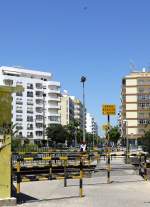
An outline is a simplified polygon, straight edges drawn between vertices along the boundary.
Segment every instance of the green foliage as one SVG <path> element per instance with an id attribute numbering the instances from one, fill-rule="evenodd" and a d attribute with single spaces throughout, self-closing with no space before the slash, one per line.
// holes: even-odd
<path id="1" fill-rule="evenodd" d="M 109 132 L 110 141 L 114 142 L 115 146 L 117 144 L 118 140 L 119 140 L 121 135 L 120 134 L 118 126 L 114 126 L 116 127 L 111 128 Z"/>
<path id="2" fill-rule="evenodd" d="M 12 139 L 12 151 L 16 151 L 17 149 L 21 147 L 21 140 L 19 139 Z"/>
<path id="3" fill-rule="evenodd" d="M 66 131 L 67 129 L 68 134 L 67 139 L 68 145 L 72 144 L 73 140 L 75 140 L 75 136 L 77 139 L 78 144 L 80 141 L 81 136 L 80 138 L 80 132 L 81 132 L 79 128 L 79 124 L 78 120 L 74 119 L 73 121 L 66 126 L 65 127 Z"/>
<path id="4" fill-rule="evenodd" d="M 51 141 L 58 143 L 65 143 L 65 141 L 68 137 L 68 133 L 66 129 L 60 124 L 54 124 L 50 125 L 46 130 L 47 136 Z"/>
<path id="5" fill-rule="evenodd" d="M 149 152 L 150 154 L 150 130 L 148 131 L 147 131 L 143 137 L 141 139 L 141 143 L 143 147 L 143 150 Z"/>

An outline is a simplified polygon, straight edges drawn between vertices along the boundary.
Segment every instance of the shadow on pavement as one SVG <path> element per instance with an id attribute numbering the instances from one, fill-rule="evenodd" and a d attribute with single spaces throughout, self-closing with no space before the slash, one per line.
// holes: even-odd
<path id="1" fill-rule="evenodd" d="M 110 181 L 109 185 L 110 184 L 114 184 L 121 183 L 133 183 L 142 182 L 145 180 L 137 180 L 135 181 Z M 108 185 L 108 183 L 107 182 L 103 183 L 105 182 L 101 182 L 97 183 L 88 183 L 84 184 L 83 182 L 83 186 L 89 186 L 92 185 L 90 186 L 95 185 Z M 68 187 L 71 187 L 78 186 L 78 184 L 68 184 Z"/>
<path id="2" fill-rule="evenodd" d="M 79 198 L 79 196 L 62 197 L 51 198 L 43 199 L 39 199 L 23 193 L 20 193 L 19 196 L 18 204 L 27 203 L 39 202 L 52 201 L 59 200 L 68 199 L 75 198 Z M 12 196 L 17 198 L 16 188 L 14 185 L 12 188 Z"/>

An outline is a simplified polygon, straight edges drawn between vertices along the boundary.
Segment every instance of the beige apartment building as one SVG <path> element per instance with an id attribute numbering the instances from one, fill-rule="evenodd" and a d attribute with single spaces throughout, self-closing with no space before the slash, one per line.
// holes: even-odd
<path id="1" fill-rule="evenodd" d="M 68 94 L 65 94 L 61 96 L 60 108 L 62 109 L 60 109 L 61 123 L 63 125 L 67 125 L 73 121 L 74 119 L 74 103 L 72 99 L 70 98 Z"/>
<path id="2" fill-rule="evenodd" d="M 78 120 L 80 128 L 81 129 L 83 129 L 83 105 L 79 99 L 73 96 L 70 96 L 70 97 L 72 100 L 74 104 L 74 119 Z M 86 115 L 86 111 L 85 109 L 85 113 Z M 86 120 L 86 116 L 85 114 L 85 118 Z M 85 123 L 86 125 L 86 121 L 85 119 Z"/>
<path id="3" fill-rule="evenodd" d="M 141 72 L 137 71 L 134 71 L 129 74 L 122 79 L 122 86 L 121 99 L 122 103 L 121 112 L 121 130 L 122 128 L 123 137 L 127 137 L 129 140 L 130 144 L 135 144 L 137 139 L 143 135 L 144 135 L 145 131 L 150 130 L 150 72 L 146 72 L 144 68 Z"/>
<path id="4" fill-rule="evenodd" d="M 61 99 L 60 106 L 61 104 L 60 109 L 61 123 L 62 125 L 66 125 L 70 123 L 75 119 L 78 120 L 79 124 L 79 126 L 82 130 L 83 126 L 83 105 L 79 99 L 78 99 L 74 96 L 69 96 L 69 95 L 66 90 L 63 95 L 62 93 Z"/>

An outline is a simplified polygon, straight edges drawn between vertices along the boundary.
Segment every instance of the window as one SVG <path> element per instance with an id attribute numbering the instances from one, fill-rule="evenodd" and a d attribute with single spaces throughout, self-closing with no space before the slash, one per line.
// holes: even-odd
<path id="1" fill-rule="evenodd" d="M 58 122 L 59 121 L 59 117 L 55 116 L 49 116 L 49 120 L 51 121 Z M 67 117 L 68 119 L 68 116 Z"/>
<path id="2" fill-rule="evenodd" d="M 43 104 L 43 100 L 41 99 L 36 99 L 36 104 L 41 104 L 39 105 Z"/>
<path id="3" fill-rule="evenodd" d="M 33 84 L 28 83 L 27 85 L 27 89 L 33 89 Z"/>
<path id="4" fill-rule="evenodd" d="M 28 91 L 27 93 L 27 97 L 33 97 L 33 92 Z"/>
<path id="5" fill-rule="evenodd" d="M 43 126 L 43 124 L 41 123 L 36 123 L 36 127 L 38 128 L 42 128 Z"/>
<path id="6" fill-rule="evenodd" d="M 27 121 L 29 122 L 33 122 L 33 116 L 27 116 Z"/>
<path id="7" fill-rule="evenodd" d="M 5 79 L 4 81 L 3 79 L 4 84 L 8 86 L 12 86 L 13 84 L 13 80 L 9 79 Z"/>
<path id="8" fill-rule="evenodd" d="M 42 136 L 43 135 L 43 131 L 36 131 L 36 136 Z"/>
<path id="9" fill-rule="evenodd" d="M 27 128 L 28 130 L 32 130 L 33 128 L 33 124 L 27 124 Z"/>
<path id="10" fill-rule="evenodd" d="M 38 113 L 42 113 L 43 112 L 43 108 L 41 107 L 36 107 L 36 112 Z"/>
<path id="11" fill-rule="evenodd" d="M 36 120 L 43 120 L 43 116 L 41 115 L 36 115 Z"/>
<path id="12" fill-rule="evenodd" d="M 43 92 L 41 91 L 36 91 L 36 96 L 38 97 L 42 97 L 43 96 Z"/>
<path id="13" fill-rule="evenodd" d="M 22 96 L 22 92 L 18 92 L 17 91 L 16 96 Z"/>
<path id="14" fill-rule="evenodd" d="M 42 89 L 42 84 L 40 83 L 36 83 L 36 88 L 38 89 Z"/>
<path id="15" fill-rule="evenodd" d="M 27 132 L 27 137 L 29 138 L 33 138 L 33 132 Z"/>

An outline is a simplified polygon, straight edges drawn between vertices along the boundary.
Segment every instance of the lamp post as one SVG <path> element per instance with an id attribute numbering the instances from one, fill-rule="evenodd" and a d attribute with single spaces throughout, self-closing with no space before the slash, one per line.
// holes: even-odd
<path id="1" fill-rule="evenodd" d="M 45 99 L 46 95 L 43 91 L 43 142 L 45 139 L 45 132 L 46 134 L 45 129 L 46 128 L 45 121 Z M 48 145 L 48 142 L 47 143 Z"/>
<path id="2" fill-rule="evenodd" d="M 84 86 L 86 79 L 86 77 L 84 76 L 82 76 L 80 82 L 81 80 L 81 82 L 83 85 L 83 142 L 85 142 L 85 97 Z"/>

